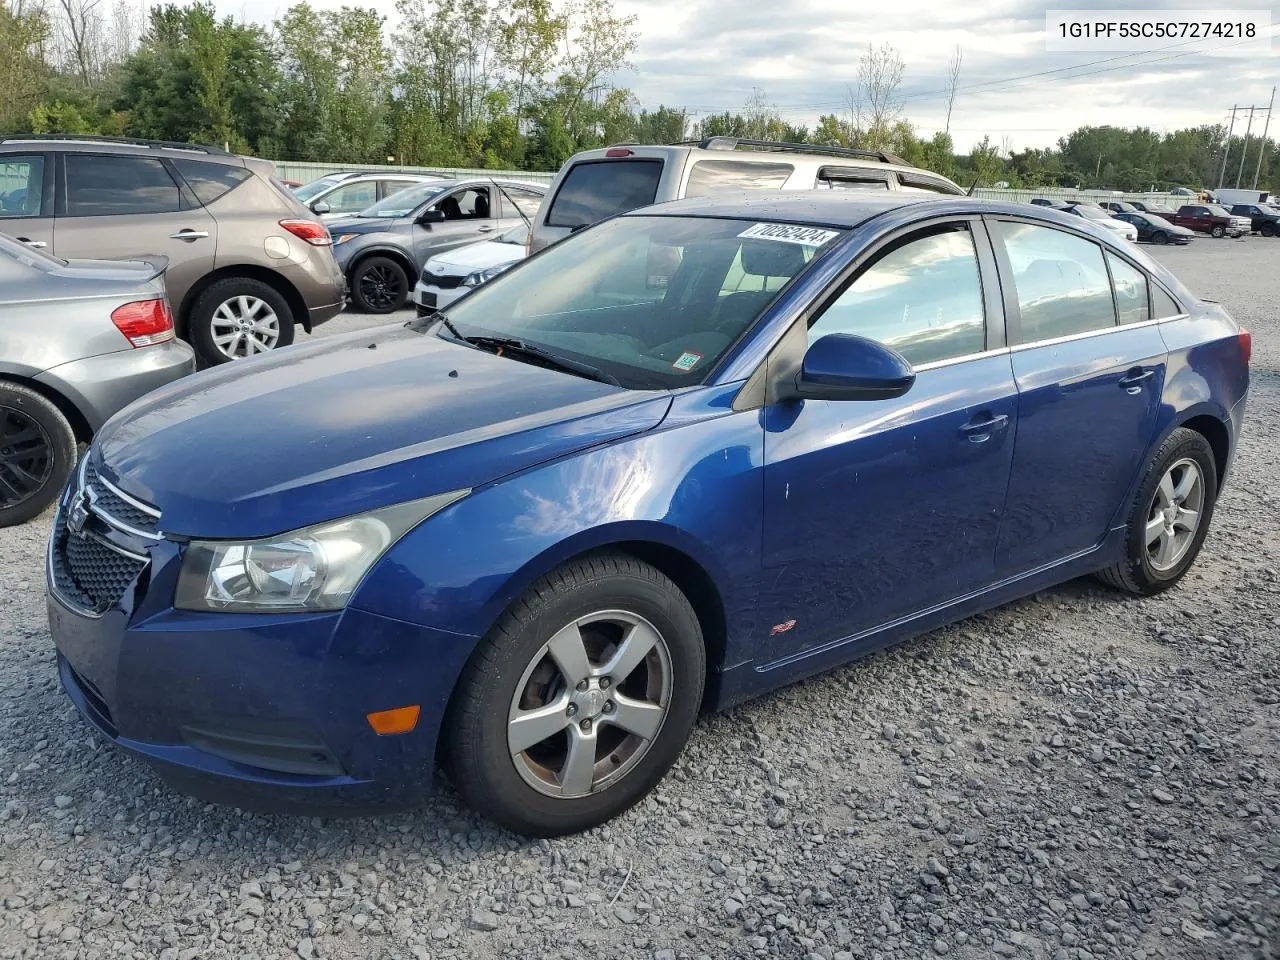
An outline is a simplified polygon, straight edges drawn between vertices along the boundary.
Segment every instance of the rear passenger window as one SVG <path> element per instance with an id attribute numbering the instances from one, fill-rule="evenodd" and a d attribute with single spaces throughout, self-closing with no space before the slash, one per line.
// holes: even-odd
<path id="1" fill-rule="evenodd" d="M 663 168 L 662 160 L 609 160 L 578 163 L 568 172 L 549 209 L 546 220 L 547 226 L 575 228 L 588 226 L 612 216 L 653 203 Z"/>
<path id="2" fill-rule="evenodd" d="M 794 170 L 792 164 L 752 162 L 737 160 L 701 160 L 694 165 L 688 180 L 685 197 L 697 197 L 744 189 L 781 189 Z"/>
<path id="3" fill-rule="evenodd" d="M 1119 323 L 1122 325 L 1143 322 L 1149 319 L 1147 280 L 1144 273 L 1130 265 L 1125 261 L 1108 253 L 1107 259 L 1111 272 Z"/>
<path id="4" fill-rule="evenodd" d="M 1155 319 L 1162 319 L 1180 315 L 1185 312 L 1180 305 L 1159 286 L 1152 284 L 1152 299 Z"/>
<path id="5" fill-rule="evenodd" d="M 819 169 L 815 187 L 819 189 L 824 189 L 887 191 L 889 187 L 887 173 L 872 173 L 862 168 L 825 166 Z"/>
<path id="6" fill-rule="evenodd" d="M 965 227 L 918 237 L 888 252 L 864 271 L 809 329 L 809 343 L 831 333 L 852 334 L 874 339 L 900 352 L 908 361 L 917 365 L 982 352 L 985 347 L 985 319 L 978 263 L 972 236 Z"/>
<path id="7" fill-rule="evenodd" d="M 997 225 L 1011 264 L 1021 318 L 1020 343 L 1032 343 L 1112 327 L 1116 322 L 1110 283 L 1101 248 L 1096 243 L 1055 229 L 1023 223 L 1002 222 Z"/>
<path id="8" fill-rule="evenodd" d="M 65 157 L 67 215 L 71 217 L 165 213 L 180 211 L 180 190 L 161 161 L 148 158 L 67 153 Z"/>
<path id="9" fill-rule="evenodd" d="M 201 204 L 206 205 L 215 201 L 253 175 L 243 167 L 183 159 L 177 159 L 172 161 L 181 175 L 192 189 Z"/>

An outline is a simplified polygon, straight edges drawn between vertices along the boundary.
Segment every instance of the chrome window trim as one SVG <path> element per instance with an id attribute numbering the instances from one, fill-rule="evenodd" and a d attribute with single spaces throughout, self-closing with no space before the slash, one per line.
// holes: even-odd
<path id="1" fill-rule="evenodd" d="M 1010 348 L 1006 346 L 958 356 L 941 360 L 933 361 L 913 366 L 913 370 L 918 373 L 1002 355 L 1010 354 Z"/>
<path id="2" fill-rule="evenodd" d="M 1115 325 L 1064 336 L 1014 345 L 1010 348 L 1014 353 L 1034 348 L 1057 345 L 1129 330 L 1158 325 L 1163 320 L 1148 320 L 1137 323 L 1121 325 Z"/>

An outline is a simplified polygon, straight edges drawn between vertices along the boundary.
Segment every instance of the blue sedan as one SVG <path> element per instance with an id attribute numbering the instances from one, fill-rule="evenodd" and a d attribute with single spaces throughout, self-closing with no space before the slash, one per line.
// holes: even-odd
<path id="1" fill-rule="evenodd" d="M 1177 583 L 1197 557 L 1236 447 L 1248 387 L 1251 340 L 1218 305 L 1198 299 L 1157 262 L 1083 219 L 1045 209 L 980 200 L 765 192 L 668 203 L 613 218 L 551 247 L 437 313 L 397 326 L 320 341 L 192 377 L 148 395 L 104 426 L 61 500 L 48 549 L 48 608 L 63 687 L 89 724 L 181 789 L 211 800 L 281 810 L 385 809 L 421 803 L 441 762 L 465 801 L 515 832 L 546 836 L 582 830 L 619 814 L 650 792 L 678 756 L 701 709 L 719 709 L 996 605 L 1088 573 L 1130 594 L 1154 595 Z"/>

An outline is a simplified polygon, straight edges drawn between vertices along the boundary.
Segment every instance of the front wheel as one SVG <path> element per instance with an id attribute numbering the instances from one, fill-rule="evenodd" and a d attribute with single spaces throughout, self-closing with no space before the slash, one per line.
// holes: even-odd
<path id="1" fill-rule="evenodd" d="M 683 748 L 699 710 L 705 674 L 705 653 L 699 621 L 683 592 L 658 570 L 631 557 L 611 554 L 577 560 L 543 578 L 510 608 L 473 654 L 455 693 L 446 722 L 444 747 L 448 769 L 461 796 L 471 807 L 518 834 L 547 837 L 580 832 L 615 817 L 642 799 L 663 777 Z"/>
<path id="2" fill-rule="evenodd" d="M 1266 223 L 1261 227 L 1260 232 L 1263 237 L 1275 237 L 1277 230 L 1275 223 Z"/>
<path id="3" fill-rule="evenodd" d="M 377 314 L 391 313 L 401 308 L 406 301 L 409 286 L 408 277 L 402 265 L 390 258 L 381 256 L 371 256 L 359 262 L 352 272 L 350 286 L 353 304 L 363 312 Z"/>
<path id="4" fill-rule="evenodd" d="M 1185 428 L 1177 428 L 1161 445 L 1152 458 L 1128 520 L 1124 560 L 1097 575 L 1108 585 L 1140 595 L 1149 596 L 1169 588 L 1182 578 L 1197 556 L 1209 528 L 1218 490 L 1218 475 L 1212 449 L 1203 435 Z"/>
<path id="5" fill-rule="evenodd" d="M 218 281 L 202 292 L 192 307 L 188 324 L 189 337 L 203 367 L 212 366 L 269 352 L 292 343 L 294 338 L 294 316 L 283 295 L 265 282 L 247 277 L 231 277 Z"/>
<path id="6" fill-rule="evenodd" d="M 1222 238 L 1225 234 L 1225 228 L 1220 225 L 1215 225 L 1210 232 L 1212 237 L 1217 238 Z"/>

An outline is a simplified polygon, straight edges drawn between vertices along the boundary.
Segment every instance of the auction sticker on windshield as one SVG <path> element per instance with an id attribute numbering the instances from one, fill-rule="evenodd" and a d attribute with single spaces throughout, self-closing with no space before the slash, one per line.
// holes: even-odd
<path id="1" fill-rule="evenodd" d="M 738 235 L 739 238 L 751 238 L 798 244 L 815 247 L 820 246 L 839 235 L 839 231 L 789 224 L 765 223 L 757 223 Z"/>
<path id="2" fill-rule="evenodd" d="M 701 354 L 685 351 L 671 364 L 674 368 L 683 372 L 689 372 L 699 363 L 702 358 Z"/>

